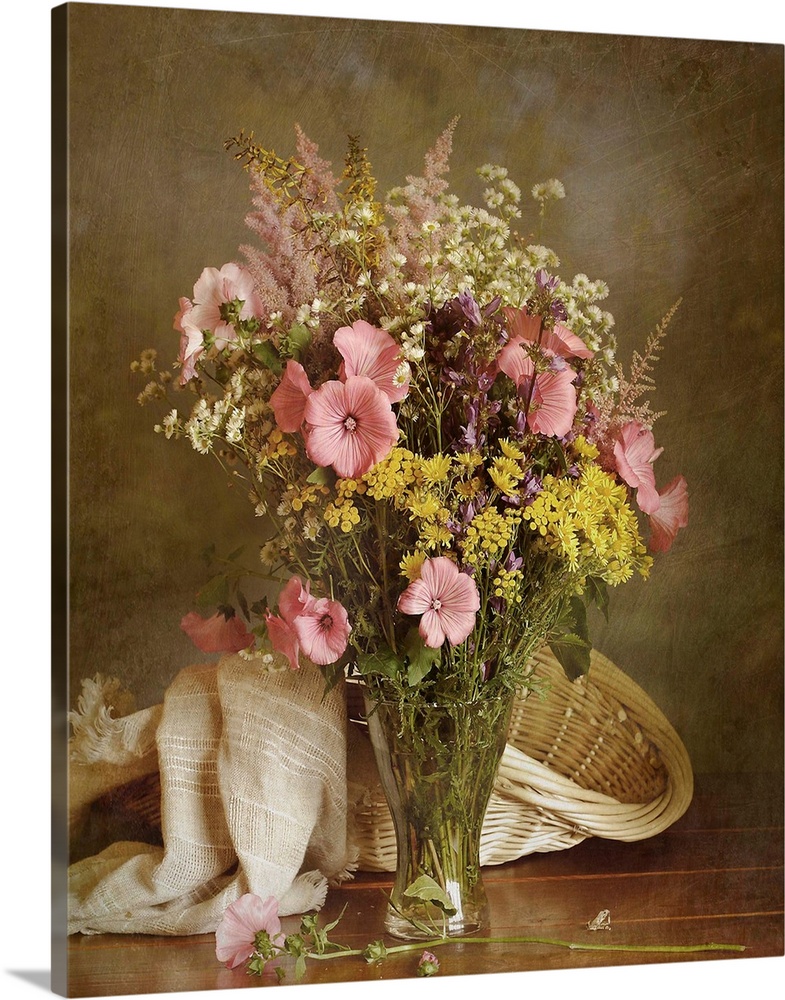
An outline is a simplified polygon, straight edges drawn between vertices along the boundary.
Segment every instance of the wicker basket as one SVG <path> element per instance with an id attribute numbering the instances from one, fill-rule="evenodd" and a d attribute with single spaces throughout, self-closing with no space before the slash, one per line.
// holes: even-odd
<path id="1" fill-rule="evenodd" d="M 534 657 L 536 674 L 547 686 L 547 697 L 519 697 L 514 704 L 508 740 L 483 827 L 480 862 L 484 865 L 502 864 L 532 853 L 566 849 L 592 836 L 631 842 L 651 837 L 673 824 L 688 808 L 693 794 L 693 775 L 686 748 L 655 704 L 635 683 L 605 657 L 593 650 L 589 675 L 571 684 L 548 649 Z M 359 870 L 393 871 L 396 863 L 395 834 L 356 701 L 358 690 L 350 691 L 349 701 L 353 732 L 349 758 L 353 792 L 351 810 L 354 836 L 360 851 Z"/>

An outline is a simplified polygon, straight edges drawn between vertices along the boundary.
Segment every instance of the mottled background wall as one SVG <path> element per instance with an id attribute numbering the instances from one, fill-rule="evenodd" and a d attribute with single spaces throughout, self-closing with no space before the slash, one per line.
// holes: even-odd
<path id="1" fill-rule="evenodd" d="M 175 672 L 200 656 L 177 627 L 203 579 L 200 552 L 209 542 L 232 547 L 256 529 L 246 497 L 230 490 L 216 463 L 151 432 L 160 415 L 134 401 L 143 384 L 128 369 L 141 349 L 154 345 L 165 359 L 177 353 L 171 318 L 205 264 L 220 267 L 246 238 L 247 178 L 222 147 L 223 140 L 244 126 L 284 155 L 292 150 L 295 121 L 339 164 L 348 132 L 361 134 L 384 191 L 420 168 L 424 152 L 454 115 L 459 114 L 450 184 L 463 199 L 480 202 L 481 186 L 473 170 L 486 161 L 503 163 L 523 189 L 555 175 L 569 194 L 550 215 L 543 240 L 559 252 L 565 277 L 580 271 L 607 279 L 625 360 L 677 298 L 683 299 L 657 370 L 658 438 L 667 448 L 657 463 L 658 483 L 683 472 L 691 491 L 691 523 L 647 582 L 634 582 L 614 592 L 610 625 L 597 621 L 594 642 L 647 690 L 682 734 L 697 771 L 776 769 L 782 756 L 783 50 L 781 46 L 72 4 L 70 11 L 70 205 L 71 702 L 82 678 L 99 672 L 121 676 L 143 706 L 158 701 Z M 534 210 L 520 227 L 537 224 Z"/>

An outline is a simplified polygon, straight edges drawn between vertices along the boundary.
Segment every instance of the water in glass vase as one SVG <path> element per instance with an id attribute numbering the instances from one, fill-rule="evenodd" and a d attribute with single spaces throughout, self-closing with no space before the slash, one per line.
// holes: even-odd
<path id="1" fill-rule="evenodd" d="M 391 935 L 409 940 L 463 936 L 477 932 L 488 925 L 488 902 L 483 885 L 479 853 L 483 821 L 506 740 L 513 694 L 507 692 L 495 698 L 468 702 L 424 703 L 415 697 L 390 702 L 366 699 L 369 730 L 382 784 L 394 824 L 397 847 L 396 875 L 384 928 Z"/>

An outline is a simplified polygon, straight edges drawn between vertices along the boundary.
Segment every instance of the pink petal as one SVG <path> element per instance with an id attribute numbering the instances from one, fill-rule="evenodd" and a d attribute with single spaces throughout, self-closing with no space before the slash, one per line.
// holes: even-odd
<path id="1" fill-rule="evenodd" d="M 636 421 L 630 421 L 622 427 L 619 438 L 614 445 L 614 454 L 617 470 L 622 479 L 631 487 L 637 490 L 637 502 L 642 512 L 649 514 L 656 512 L 660 504 L 660 497 L 656 490 L 655 474 L 651 463 L 658 457 L 662 450 L 655 448 L 653 433 Z"/>
<path id="2" fill-rule="evenodd" d="M 370 378 L 392 403 L 402 400 L 408 394 L 408 384 L 396 385 L 393 379 L 401 362 L 400 347 L 388 332 L 376 328 L 362 320 L 358 320 L 350 327 L 342 327 L 335 332 L 333 342 L 344 360 L 342 367 L 342 377 L 363 376 Z"/>
<path id="3" fill-rule="evenodd" d="M 331 465 L 339 476 L 346 478 L 358 478 L 388 455 L 398 437 L 398 429 L 389 400 L 370 378 L 363 376 L 348 376 L 345 383 L 334 380 L 327 382 L 309 395 L 305 405 L 306 437 L 306 452 L 314 463 L 323 467 Z"/>
<path id="4" fill-rule="evenodd" d="M 502 350 L 497 359 L 497 364 L 500 370 L 513 380 L 518 388 L 533 376 L 535 369 L 527 350 L 523 347 L 524 341 L 521 337 L 514 337 Z"/>
<path id="5" fill-rule="evenodd" d="M 547 371 L 536 376 L 530 409 L 527 418 L 527 422 L 532 432 L 550 436 L 564 437 L 570 430 L 577 410 L 577 395 L 573 383 L 577 373 L 568 367 L 559 372 Z"/>
<path id="6" fill-rule="evenodd" d="M 205 267 L 194 285 L 194 302 L 204 305 L 211 304 L 217 308 L 223 300 L 223 279 L 221 273 L 214 267 Z"/>
<path id="7" fill-rule="evenodd" d="M 260 931 L 266 931 L 273 941 L 281 936 L 281 926 L 278 914 L 278 901 L 272 896 L 263 902 L 259 896 L 250 893 L 242 896 L 226 909 L 215 933 L 216 941 L 216 958 L 231 968 L 235 968 L 249 959 L 253 954 L 256 934 Z"/>
<path id="8" fill-rule="evenodd" d="M 183 333 L 184 331 L 182 323 L 184 317 L 188 315 L 193 307 L 191 302 L 188 298 L 180 297 L 179 302 L 179 310 L 174 318 L 173 325 L 173 329 L 178 332 Z"/>
<path id="9" fill-rule="evenodd" d="M 339 602 L 323 598 L 316 601 L 308 611 L 294 620 L 293 625 L 304 653 L 316 664 L 326 665 L 337 661 L 346 649 L 350 628 L 346 611 Z"/>
<path id="10" fill-rule="evenodd" d="M 269 640 L 274 650 L 287 657 L 292 670 L 300 669 L 299 658 L 299 643 L 296 632 L 283 618 L 267 613 L 265 619 Z"/>
<path id="11" fill-rule="evenodd" d="M 295 361 L 288 360 L 281 381 L 270 397 L 270 403 L 273 409 L 278 427 L 286 433 L 294 433 L 300 429 L 304 420 L 305 407 L 307 398 L 313 391 L 306 373 L 302 365 Z"/>
<path id="12" fill-rule="evenodd" d="M 445 631 L 442 625 L 442 619 L 440 613 L 434 610 L 428 610 L 422 615 L 418 630 L 426 646 L 430 648 L 437 648 L 443 645 L 446 635 Z"/>
<path id="13" fill-rule="evenodd" d="M 310 593 L 310 580 L 303 586 L 302 580 L 297 576 L 292 576 L 280 593 L 278 605 L 281 614 L 286 622 L 290 624 L 300 615 L 311 608 L 316 600 Z"/>
<path id="14" fill-rule="evenodd" d="M 441 627 L 450 643 L 454 645 L 459 645 L 467 638 L 475 627 L 476 619 L 476 613 L 456 611 L 443 607 L 437 614 L 439 615 Z"/>
<path id="15" fill-rule="evenodd" d="M 421 578 L 412 582 L 400 596 L 397 603 L 397 607 L 403 614 L 421 615 L 427 612 L 431 605 L 432 597 L 431 592 L 427 584 Z"/>
<path id="16" fill-rule="evenodd" d="M 589 349 L 581 339 L 565 326 L 556 323 L 553 329 L 540 329 L 541 323 L 540 317 L 529 314 L 526 309 L 514 309 L 506 306 L 503 311 L 507 320 L 511 338 L 539 344 L 545 352 L 566 358 L 575 357 L 586 359 L 593 357 L 594 352 Z"/>
<path id="17" fill-rule="evenodd" d="M 181 628 L 200 650 L 208 653 L 237 652 L 248 648 L 254 641 L 254 636 L 248 632 L 242 622 L 236 615 L 228 619 L 220 612 L 208 619 L 203 618 L 195 612 L 191 612 L 181 619 Z"/>
<path id="18" fill-rule="evenodd" d="M 674 479 L 659 493 L 660 505 L 657 511 L 650 515 L 651 534 L 648 548 L 653 552 L 665 552 L 669 551 L 678 531 L 688 525 L 688 499 L 687 484 L 685 478 L 680 475 Z"/>

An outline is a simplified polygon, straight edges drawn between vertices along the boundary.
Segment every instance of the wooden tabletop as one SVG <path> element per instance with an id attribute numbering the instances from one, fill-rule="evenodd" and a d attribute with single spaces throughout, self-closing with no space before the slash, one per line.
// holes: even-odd
<path id="1" fill-rule="evenodd" d="M 668 830 L 649 840 L 631 843 L 590 839 L 568 850 L 538 855 L 482 870 L 493 916 L 489 937 L 527 936 L 562 939 L 579 944 L 696 945 L 708 942 L 745 945 L 745 951 L 673 953 L 574 950 L 546 944 L 487 944 L 455 943 L 440 949 L 441 975 L 523 971 L 705 960 L 732 961 L 783 954 L 783 776 L 696 776 L 695 799 L 686 814 Z M 230 971 L 216 961 L 214 935 L 173 938 L 127 935 L 73 936 L 68 941 L 69 996 L 86 997 L 253 987 L 277 981 L 269 969 L 262 981 L 240 969 Z M 358 873 L 354 880 L 330 891 L 323 915 L 326 922 L 347 908 L 331 938 L 353 948 L 361 948 L 381 936 L 386 894 L 392 883 L 388 875 Z M 420 950 L 371 966 L 358 956 L 308 964 L 303 984 L 389 980 L 413 976 Z M 610 910 L 611 930 L 590 931 L 586 926 L 602 909 Z M 283 923 L 286 932 L 295 930 L 300 920 L 288 917 Z M 287 982 L 294 982 L 292 966 L 287 966 Z"/>

